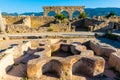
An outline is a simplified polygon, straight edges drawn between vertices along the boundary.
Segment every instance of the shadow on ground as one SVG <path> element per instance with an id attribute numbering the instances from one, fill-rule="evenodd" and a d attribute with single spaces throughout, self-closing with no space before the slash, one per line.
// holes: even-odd
<path id="1" fill-rule="evenodd" d="M 101 43 L 105 43 L 110 45 L 116 48 L 120 48 L 120 42 L 118 41 L 112 40 L 105 38 L 97 38 Z"/>

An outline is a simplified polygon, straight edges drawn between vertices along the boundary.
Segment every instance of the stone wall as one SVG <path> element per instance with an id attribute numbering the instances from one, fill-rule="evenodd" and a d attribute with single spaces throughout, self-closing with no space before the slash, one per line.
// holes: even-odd
<path id="1" fill-rule="evenodd" d="M 97 17 L 93 17 L 93 19 L 104 21 L 114 22 L 118 22 L 116 23 L 120 22 L 120 17 L 119 16 L 115 16 L 107 18 L 106 18 L 103 16 L 99 16 Z"/>
<path id="2" fill-rule="evenodd" d="M 85 22 L 86 26 L 88 26 L 89 31 L 97 31 L 95 30 L 100 31 L 100 30 L 105 31 L 107 28 L 108 30 L 109 25 L 109 21 L 101 21 L 94 19 L 96 20 L 92 19 L 90 20 L 86 20 Z"/>
<path id="3" fill-rule="evenodd" d="M 33 33 L 46 32 L 49 30 L 49 27 L 42 27 L 34 28 L 30 28 L 27 26 L 20 25 L 16 24 L 18 25 L 10 25 L 6 27 L 6 32 L 9 33 Z"/>
<path id="4" fill-rule="evenodd" d="M 67 52 L 71 51 L 71 53 L 75 54 L 74 56 L 70 56 L 65 58 L 59 57 L 55 57 L 51 56 L 51 53 L 49 52 L 50 48 L 47 48 L 39 52 L 34 53 L 34 55 L 36 55 L 38 56 L 34 59 L 29 60 L 27 67 L 27 74 L 30 79 L 40 79 L 43 74 L 44 76 L 44 73 L 51 72 L 55 73 L 58 77 L 59 78 L 68 80 L 72 80 L 72 75 L 75 75 L 75 73 L 81 73 L 83 75 L 91 77 L 99 75 L 101 75 L 104 71 L 105 62 L 103 58 L 101 57 L 94 56 L 94 52 L 91 50 L 86 50 L 86 47 L 82 45 L 77 43 L 69 44 L 63 44 L 63 43 L 61 44 L 57 43 L 59 44 L 55 44 L 55 46 L 51 45 L 51 50 L 57 50 L 57 49 L 61 50 L 65 52 Z M 79 55 L 77 55 L 76 56 L 76 52 L 78 52 Z M 47 49 L 49 50 L 46 50 Z"/>
<path id="5" fill-rule="evenodd" d="M 44 58 L 46 57 L 41 58 L 33 59 L 35 60 L 30 60 L 28 63 L 27 73 L 29 78 L 36 79 L 34 78 L 39 78 L 43 75 L 45 71 L 48 72 L 51 70 L 55 72 L 60 76 L 58 77 L 64 79 L 68 80 L 72 80 L 72 75 L 74 75 L 74 71 L 78 70 L 76 71 L 80 70 L 80 73 L 81 71 L 83 75 L 90 76 L 94 76 L 102 74 L 104 72 L 104 68 L 105 62 L 103 58 L 99 57 L 91 57 L 83 56 L 77 55 L 79 56 L 73 56 L 65 58 L 66 59 L 62 58 L 58 57 L 59 58 L 54 57 L 50 57 Z M 52 62 L 50 61 L 54 61 L 52 60 L 59 62 L 55 64 L 60 66 L 58 67 L 57 65 L 55 70 L 55 67 L 51 66 Z M 75 65 L 76 64 L 77 65 L 76 66 L 80 66 L 79 67 L 75 67 L 74 65 Z M 79 62 L 80 63 L 82 64 L 77 64 L 76 63 Z M 45 64 L 50 63 L 47 65 Z M 54 64 L 56 63 L 54 62 L 53 62 Z M 44 67 L 46 66 L 47 68 Z M 84 70 L 83 68 L 84 66 Z M 47 70 L 44 70 L 45 69 Z"/>
<path id="6" fill-rule="evenodd" d="M 95 55 L 101 56 L 105 56 L 110 57 L 110 56 L 112 53 L 117 51 L 117 49 L 111 46 L 106 44 L 98 43 L 90 41 L 89 43 L 89 47 L 97 54 Z"/>
<path id="7" fill-rule="evenodd" d="M 111 22 L 118 22 L 116 23 L 120 22 L 120 17 L 116 16 L 114 17 L 110 17 L 109 19 L 105 19 L 105 20 L 109 20 Z"/>
<path id="8" fill-rule="evenodd" d="M 38 48 L 41 50 L 39 51 L 34 53 L 34 56 L 42 57 L 47 56 L 47 57 L 51 57 L 51 51 L 50 47 L 44 46 L 45 47 L 42 46 Z"/>
<path id="9" fill-rule="evenodd" d="M 9 17 L 7 16 L 3 18 L 7 19 L 6 20 L 7 27 L 6 28 L 6 32 L 9 33 L 29 33 L 34 32 L 32 33 L 44 32 L 48 31 L 50 24 L 51 23 L 53 23 L 55 19 L 54 17 L 50 17 L 36 16 L 20 16 L 16 17 L 10 16 Z"/>
<path id="10" fill-rule="evenodd" d="M 70 23 L 57 23 L 55 24 L 50 24 L 50 29 L 51 29 L 56 32 L 70 32 L 75 30 L 74 28 L 73 30 Z"/>
<path id="11" fill-rule="evenodd" d="M 0 80 L 3 80 L 1 79 L 5 78 L 7 72 L 12 66 L 14 64 L 13 55 L 9 53 L 9 54 L 0 53 L 0 55 L 4 54 L 3 58 L 0 59 Z"/>
<path id="12" fill-rule="evenodd" d="M 23 23 L 22 24 L 26 26 L 31 27 L 31 18 L 29 16 L 23 19 Z"/>
<path id="13" fill-rule="evenodd" d="M 93 32 L 95 28 L 95 31 L 97 29 L 101 29 L 103 31 L 115 29 L 119 30 L 120 26 L 119 25 L 120 21 L 120 17 L 119 16 L 109 17 L 111 18 L 106 18 L 102 16 L 98 16 L 97 18 L 92 18 L 99 21 L 103 21 L 104 22 L 99 25 L 93 26 L 90 25 L 89 27 L 93 28 Z M 100 26 L 101 26 L 101 27 L 100 28 Z M 102 28 L 102 26 L 103 26 L 103 27 Z"/>
<path id="14" fill-rule="evenodd" d="M 17 24 L 21 23 L 21 20 L 25 18 L 24 17 L 14 16 L 4 16 L 4 17 L 6 21 L 7 25 Z"/>
<path id="15" fill-rule="evenodd" d="M 118 71 L 120 72 L 120 52 L 115 52 L 111 54 L 109 60 L 109 65 L 114 68 Z"/>
<path id="16" fill-rule="evenodd" d="M 20 57 L 24 54 L 24 51 L 27 51 L 30 46 L 31 48 L 31 43 L 29 42 L 23 42 L 23 44 L 17 45 L 13 45 L 9 47 L 9 48 L 4 51 L 0 53 L 0 65 L 1 69 L 0 67 L 0 72 L 1 76 L 0 74 L 0 80 L 4 79 L 2 80 L 4 80 L 5 77 L 7 73 L 7 71 L 9 71 L 15 62 L 15 58 L 16 59 Z"/>
<path id="17" fill-rule="evenodd" d="M 43 7 L 44 11 L 44 16 L 48 16 L 47 15 L 50 11 L 54 11 L 56 14 L 60 14 L 61 12 L 65 10 L 66 11 L 69 13 L 69 19 L 72 20 L 72 18 L 73 12 L 77 10 L 78 11 L 81 13 L 85 12 L 84 11 L 85 6 L 45 6 Z"/>
<path id="18" fill-rule="evenodd" d="M 52 23 L 53 23 L 55 19 L 54 17 L 46 16 L 48 17 L 38 16 L 31 16 L 31 27 L 35 28 L 36 27 L 49 27 L 51 22 Z"/>
<path id="19" fill-rule="evenodd" d="M 75 28 L 79 30 L 80 29 L 87 29 L 88 31 L 92 31 L 101 30 L 107 27 L 108 27 L 109 23 L 109 21 L 100 20 L 94 19 L 90 19 L 86 18 L 86 19 L 79 20 L 75 20 L 70 23 L 73 25 L 77 27 Z"/>
<path id="20" fill-rule="evenodd" d="M 24 24 L 22 25 L 30 27 L 35 28 L 42 27 L 46 27 L 50 25 L 50 23 L 54 22 L 55 18 L 53 17 L 48 17 L 50 16 L 45 17 L 41 16 L 4 16 L 5 20 L 6 20 L 6 24 L 9 25 L 13 25 L 17 24 L 15 25 L 19 24 L 17 25 Z"/>

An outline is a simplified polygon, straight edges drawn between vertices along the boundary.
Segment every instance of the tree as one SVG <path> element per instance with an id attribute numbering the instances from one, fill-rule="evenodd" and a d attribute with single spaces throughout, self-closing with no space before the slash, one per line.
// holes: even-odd
<path id="1" fill-rule="evenodd" d="M 112 12 L 110 12 L 107 16 L 106 14 L 106 18 L 108 18 L 116 15 L 116 13 Z"/>
<path id="2" fill-rule="evenodd" d="M 84 12 L 80 14 L 79 18 L 83 19 L 87 18 L 87 14 Z"/>
<path id="3" fill-rule="evenodd" d="M 62 20 L 66 19 L 66 16 L 63 14 L 58 14 L 55 16 L 56 20 L 64 21 Z"/>

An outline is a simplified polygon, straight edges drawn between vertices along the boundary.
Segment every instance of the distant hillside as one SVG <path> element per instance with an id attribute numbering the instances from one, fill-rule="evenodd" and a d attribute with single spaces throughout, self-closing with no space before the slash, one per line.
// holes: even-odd
<path id="1" fill-rule="evenodd" d="M 24 15 L 29 16 L 34 14 L 34 16 L 43 16 L 43 12 L 38 12 L 40 13 L 34 12 L 28 12 L 19 14 L 17 13 L 12 13 L 2 12 L 2 15 L 5 16 L 13 16 Z"/>
<path id="2" fill-rule="evenodd" d="M 91 8 L 86 8 L 85 11 L 88 15 L 90 17 L 104 15 L 106 15 L 111 12 L 115 12 L 117 16 L 120 16 L 120 8 L 97 8 L 93 9 Z M 22 15 L 30 15 L 34 14 L 36 16 L 42 16 L 43 14 L 43 12 L 38 13 L 34 12 L 29 12 L 20 14 L 16 13 L 10 13 L 2 12 L 2 15 L 6 16 L 7 15 L 15 16 Z"/>
<path id="3" fill-rule="evenodd" d="M 36 13 L 34 12 L 26 12 L 28 13 L 23 13 L 19 15 L 30 15 L 34 14 L 34 16 L 43 16 L 43 12 Z"/>
<path id="4" fill-rule="evenodd" d="M 115 12 L 117 16 L 120 16 L 120 8 L 96 8 L 94 9 L 90 8 L 86 8 L 85 11 L 90 17 L 94 16 L 95 14 L 95 16 L 106 15 L 110 13 L 111 12 Z"/>

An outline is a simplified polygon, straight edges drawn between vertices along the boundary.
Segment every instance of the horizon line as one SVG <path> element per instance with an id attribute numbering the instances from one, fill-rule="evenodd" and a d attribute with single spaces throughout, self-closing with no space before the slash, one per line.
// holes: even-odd
<path id="1" fill-rule="evenodd" d="M 13 12 L 1 11 L 0 9 L 0 13 L 5 13 L 3 12 L 10 13 L 16 13 L 20 14 L 25 13 L 36 13 L 45 12 L 43 11 L 34 11 L 22 12 Z M 88 9 L 86 8 L 91 9 L 104 8 L 120 8 L 120 7 L 96 7 L 94 8 L 90 7 L 86 7 L 83 9 Z M 53 7 L 51 6 L 44 6 L 41 8 L 46 7 Z M 63 7 L 61 6 L 52 6 L 55 7 Z M 65 7 L 70 7 L 68 6 L 62 6 Z M 80 7 L 81 7 L 81 6 L 80 5 Z"/>

